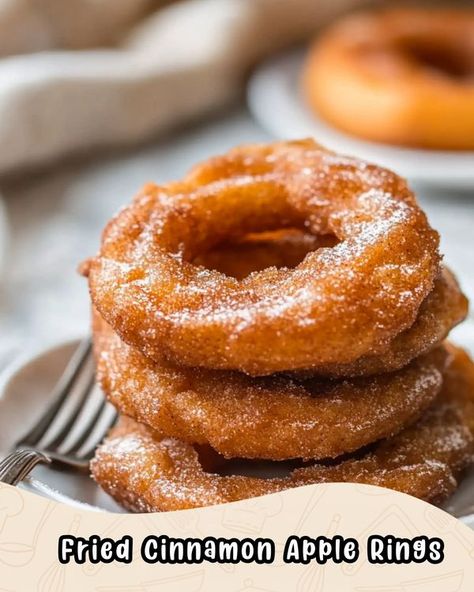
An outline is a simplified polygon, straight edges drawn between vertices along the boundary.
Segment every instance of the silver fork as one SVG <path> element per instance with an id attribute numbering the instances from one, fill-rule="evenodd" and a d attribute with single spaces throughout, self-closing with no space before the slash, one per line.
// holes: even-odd
<path id="1" fill-rule="evenodd" d="M 0 463 L 0 482 L 15 485 L 25 478 L 37 464 L 42 463 L 83 470 L 87 470 L 95 448 L 116 420 L 117 413 L 95 386 L 95 374 L 92 353 L 91 339 L 87 338 L 81 342 L 68 363 L 51 396 L 52 402 L 31 430 L 14 445 L 15 450 Z"/>

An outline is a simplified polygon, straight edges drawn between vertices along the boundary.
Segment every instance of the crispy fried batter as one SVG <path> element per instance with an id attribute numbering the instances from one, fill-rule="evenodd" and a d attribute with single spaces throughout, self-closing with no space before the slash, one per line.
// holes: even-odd
<path id="1" fill-rule="evenodd" d="M 404 180 L 387 170 L 352 158 L 337 156 L 309 140 L 242 147 L 197 166 L 182 182 L 157 187 L 150 185 L 106 227 L 99 256 L 89 262 L 89 284 L 94 305 L 122 339 L 159 363 L 163 355 L 176 363 L 214 369 L 233 369 L 256 375 L 296 370 L 337 368 L 386 351 L 393 339 L 414 324 L 423 301 L 431 291 L 439 270 L 438 239 Z M 267 268 L 239 280 L 193 263 L 197 257 L 221 243 L 252 233 L 292 227 L 304 230 L 316 236 L 334 235 L 339 243 L 310 253 L 293 269 Z"/>
<path id="2" fill-rule="evenodd" d="M 449 269 L 443 267 L 435 282 L 434 287 L 421 306 L 416 321 L 411 327 L 395 337 L 388 345 L 386 350 L 376 355 L 364 356 L 352 363 L 319 367 L 318 374 L 335 377 L 363 376 L 393 371 L 402 368 L 416 357 L 427 352 L 446 338 L 450 330 L 466 317 L 468 309 L 468 300 L 461 291 L 456 279 Z M 299 373 L 303 376 L 309 373 Z"/>
<path id="3" fill-rule="evenodd" d="M 121 340 L 96 312 L 94 318 L 94 339 L 98 380 L 109 399 L 120 412 L 163 433 L 190 443 L 209 444 L 226 457 L 260 458 L 278 460 L 296 458 L 318 459 L 338 456 L 358 449 L 378 439 L 392 435 L 416 420 L 435 398 L 441 388 L 443 371 L 446 361 L 446 352 L 442 347 L 416 359 L 409 365 L 394 373 L 341 381 L 311 379 L 303 382 L 284 376 L 252 378 L 241 373 L 178 367 L 164 360 L 160 363 L 153 362 Z"/>
<path id="4" fill-rule="evenodd" d="M 312 458 L 334 457 L 352 451 L 377 439 L 391 435 L 415 420 L 439 392 L 444 355 L 440 352 L 421 359 L 394 375 L 337 383 L 281 377 L 252 379 L 240 373 L 179 367 L 165 360 L 155 363 L 124 343 L 95 311 L 93 326 L 98 378 L 109 399 L 122 413 L 165 433 L 190 443 L 204 444 L 208 442 L 225 457 L 266 458 L 277 460 L 299 457 Z M 403 366 L 421 351 L 427 350 L 442 339 L 464 311 L 466 301 L 451 273 L 444 269 L 422 307 L 415 325 L 404 334 L 395 339 L 385 357 L 369 360 L 372 369 L 385 370 Z M 309 252 L 333 240 L 327 236 L 324 244 L 309 235 L 288 231 L 250 237 L 233 244 L 221 246 L 200 258 L 203 264 L 239 278 L 266 267 L 294 266 Z"/>
<path id="5" fill-rule="evenodd" d="M 380 442 L 363 455 L 328 465 L 317 464 L 294 469 L 286 477 L 265 479 L 240 475 L 224 475 L 213 472 L 219 465 L 222 474 L 226 461 L 214 459 L 212 454 L 205 455 L 206 469 L 202 464 L 197 450 L 190 445 L 171 438 L 165 438 L 132 420 L 123 418 L 97 452 L 92 464 L 92 473 L 97 482 L 112 496 L 130 510 L 143 511 L 166 511 L 205 506 L 257 496 L 311 483 L 344 481 L 372 484 L 398 490 L 438 504 L 455 489 L 457 476 L 466 465 L 474 460 L 474 364 L 462 350 L 452 348 L 454 356 L 444 376 L 444 385 L 440 397 L 416 424 L 391 438 Z"/>
<path id="6" fill-rule="evenodd" d="M 317 373 L 323 376 L 340 377 L 362 376 L 393 371 L 402 368 L 416 357 L 428 351 L 445 339 L 451 329 L 465 318 L 468 310 L 468 300 L 461 291 L 455 276 L 444 266 L 435 281 L 433 289 L 422 304 L 415 323 L 389 343 L 386 350 L 377 355 L 363 356 L 353 363 L 336 365 L 331 365 L 326 368 L 320 366 Z M 199 262 L 207 268 L 216 270 L 241 280 L 254 271 L 260 271 L 269 267 L 294 267 L 303 260 L 306 254 L 319 248 L 336 244 L 335 238 L 330 235 L 318 237 L 293 231 L 267 233 L 256 236 L 248 236 L 236 243 L 222 245 L 200 257 Z M 301 377 L 314 375 L 314 372 L 290 373 Z"/>

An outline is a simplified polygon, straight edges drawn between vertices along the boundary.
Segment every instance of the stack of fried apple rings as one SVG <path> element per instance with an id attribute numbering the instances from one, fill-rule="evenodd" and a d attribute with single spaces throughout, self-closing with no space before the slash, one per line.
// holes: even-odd
<path id="1" fill-rule="evenodd" d="M 98 378 L 106 395 L 122 416 L 96 454 L 91 466 L 94 479 L 125 508 L 138 511 L 167 511 L 234 501 L 312 483 L 344 481 L 371 484 L 395 489 L 438 504 L 454 491 L 465 467 L 474 460 L 474 365 L 465 352 L 445 342 L 448 331 L 465 317 L 468 304 L 451 272 L 440 261 L 438 238 L 405 181 L 391 171 L 328 151 L 310 140 L 240 147 L 195 167 L 182 181 L 160 186 L 149 185 L 105 227 L 99 254 L 81 267 L 89 282 L 93 311 L 93 332 Z"/>

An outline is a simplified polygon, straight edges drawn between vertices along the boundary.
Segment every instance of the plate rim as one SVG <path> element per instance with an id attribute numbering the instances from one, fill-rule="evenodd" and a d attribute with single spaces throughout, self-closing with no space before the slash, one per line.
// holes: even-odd
<path id="1" fill-rule="evenodd" d="M 394 168 L 412 181 L 467 190 L 474 188 L 474 166 L 469 166 L 469 161 L 474 162 L 474 151 L 434 151 L 370 142 L 344 133 L 324 121 L 315 117 L 303 101 L 299 89 L 295 81 L 300 71 L 306 50 L 300 47 L 274 56 L 261 63 L 252 73 L 247 86 L 247 104 L 254 119 L 267 131 L 276 137 L 287 136 L 290 125 L 296 127 L 292 136 L 301 135 L 300 128 L 304 127 L 306 134 L 318 138 L 330 148 L 347 153 L 361 153 L 364 159 L 374 161 L 374 153 L 379 151 L 381 165 Z M 268 109 L 268 103 L 280 106 L 279 116 L 274 116 L 274 109 Z M 420 159 L 432 159 L 430 164 L 415 162 Z M 408 160 L 410 165 L 408 170 L 403 170 Z M 290 123 L 278 123 L 283 120 Z M 449 175 L 445 170 L 449 167 Z M 282 104 L 285 111 L 281 111 Z"/>

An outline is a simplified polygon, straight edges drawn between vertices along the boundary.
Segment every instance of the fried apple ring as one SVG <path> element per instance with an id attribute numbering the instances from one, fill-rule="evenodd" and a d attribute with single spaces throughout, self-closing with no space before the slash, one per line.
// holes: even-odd
<path id="1" fill-rule="evenodd" d="M 456 279 L 449 269 L 444 266 L 436 280 L 432 291 L 421 305 L 417 319 L 411 327 L 400 334 L 391 342 L 382 354 L 364 356 L 352 363 L 318 368 L 318 374 L 333 377 L 348 377 L 363 376 L 394 371 L 404 367 L 414 358 L 427 352 L 445 339 L 452 328 L 462 321 L 466 317 L 468 309 L 468 300 L 461 291 Z M 299 373 L 303 378 L 306 373 Z"/>
<path id="2" fill-rule="evenodd" d="M 335 155 L 310 140 L 239 148 L 196 167 L 182 182 L 160 186 L 148 185 L 133 203 L 110 222 L 104 232 L 100 254 L 89 262 L 89 286 L 94 305 L 122 339 L 158 362 L 164 356 L 178 364 L 216 369 L 232 369 L 258 375 L 351 363 L 363 356 L 381 353 L 397 335 L 414 324 L 421 304 L 431 290 L 439 270 L 438 235 L 431 227 L 404 180 L 388 170 L 354 159 Z M 339 244 L 309 253 L 294 269 L 266 269 L 239 280 L 192 263 L 198 256 L 230 238 L 287 227 L 303 229 L 314 235 L 336 235 Z"/>
<path id="3" fill-rule="evenodd" d="M 466 317 L 468 309 L 468 300 L 462 292 L 455 277 L 449 269 L 442 267 L 431 292 L 422 304 L 414 324 L 395 338 L 381 354 L 362 357 L 353 363 L 318 368 L 317 374 L 326 377 L 348 377 L 363 376 L 394 371 L 406 366 L 410 361 L 441 343 L 447 336 L 450 330 Z M 330 235 L 318 237 L 294 231 L 287 231 L 248 236 L 238 242 L 224 245 L 205 254 L 199 258 L 199 263 L 210 269 L 214 269 L 241 280 L 254 271 L 259 271 L 269 267 L 294 267 L 303 260 L 306 254 L 319 248 L 335 245 L 335 238 Z M 314 376 L 315 372 L 293 372 L 292 376 Z"/>
<path id="4" fill-rule="evenodd" d="M 209 443 L 224 456 L 258 457 L 278 459 L 300 456 L 317 457 L 334 456 L 356 449 L 370 441 L 392 433 L 417 417 L 435 396 L 437 390 L 430 390 L 430 382 L 425 383 L 418 398 L 413 399 L 407 408 L 401 396 L 394 396 L 396 384 L 380 398 L 378 392 L 369 388 L 370 382 L 354 390 L 349 398 L 338 396 L 330 399 L 330 404 L 322 397 L 314 400 L 309 393 L 319 388 L 313 380 L 313 388 L 287 378 L 253 381 L 241 374 L 198 370 L 177 366 L 163 359 L 161 363 L 154 363 L 122 342 L 96 312 L 93 324 L 98 379 L 110 400 L 121 412 L 170 435 L 191 443 Z M 262 269 L 268 266 L 295 265 L 310 251 L 322 246 L 312 237 L 291 232 L 247 238 L 239 243 L 222 247 L 202 257 L 202 263 L 236 277 L 244 277 L 256 269 Z M 440 341 L 465 311 L 466 301 L 450 271 L 444 270 L 421 309 L 415 326 L 392 344 L 386 365 L 407 363 L 418 352 Z M 349 444 L 324 426 L 324 419 L 331 408 L 339 410 L 329 423 L 348 424 L 350 448 L 343 448 Z M 431 382 L 436 380 L 442 361 L 438 354 L 418 377 L 420 383 L 427 373 L 432 373 Z M 361 438 L 358 422 L 371 423 L 375 416 L 386 432 L 370 431 Z M 284 416 L 284 440 L 276 440 L 272 422 Z M 249 415 L 252 409 L 259 409 L 257 424 L 249 429 Z M 404 383 L 408 393 L 416 392 L 415 373 L 411 372 L 411 385 Z M 291 448 L 283 446 L 293 428 Z M 372 364 L 384 365 L 383 359 L 376 358 Z M 383 425 L 388 413 L 393 419 Z M 350 390 L 350 383 L 346 383 L 345 389 Z"/>
<path id="5" fill-rule="evenodd" d="M 299 381 L 284 376 L 251 378 L 242 373 L 177 367 L 163 359 L 159 364 L 148 359 L 138 351 L 121 341 L 119 337 L 96 313 L 94 317 L 94 343 L 98 380 L 110 401 L 122 413 L 161 432 L 193 444 L 209 444 L 224 456 L 280 460 L 294 458 L 317 459 L 335 457 L 358 449 L 378 439 L 392 435 L 416 420 L 435 398 L 442 386 L 442 374 L 446 361 L 445 349 L 441 348 L 418 358 L 405 368 L 394 373 L 342 381 L 313 380 Z"/>
<path id="6" fill-rule="evenodd" d="M 410 361 L 441 343 L 447 336 L 450 330 L 466 317 L 468 309 L 468 300 L 462 292 L 455 277 L 449 269 L 443 267 L 435 281 L 433 290 L 421 305 L 418 316 L 414 324 L 396 337 L 382 354 L 361 357 L 355 363 L 319 367 L 317 374 L 327 377 L 346 377 L 363 376 L 394 371 L 406 366 Z M 214 269 L 240 280 L 255 271 L 259 271 L 269 267 L 294 267 L 303 260 L 306 254 L 319 248 L 335 245 L 335 239 L 330 235 L 319 237 L 293 231 L 248 236 L 235 243 L 223 245 L 199 258 L 199 263 L 210 269 Z M 302 377 L 313 376 L 313 371 L 292 374 Z"/>
<path id="7" fill-rule="evenodd" d="M 162 436 L 126 417 L 111 432 L 104 444 L 99 447 L 91 464 L 93 477 L 105 491 L 130 511 L 148 512 L 187 509 L 245 499 L 313 483 L 332 482 L 352 482 L 370 484 L 394 489 L 434 503 L 441 503 L 456 488 L 458 475 L 474 458 L 474 371 L 472 362 L 462 350 L 455 350 L 455 358 L 445 376 L 445 382 L 441 396 L 417 423 L 391 438 L 380 442 L 359 458 L 351 458 L 329 465 L 317 464 L 293 469 L 286 477 L 265 479 L 241 475 L 222 475 L 215 472 L 220 464 L 220 473 L 225 472 L 225 463 L 208 450 L 200 456 L 195 448 L 178 440 Z"/>
<path id="8" fill-rule="evenodd" d="M 457 9 L 405 7 L 349 15 L 331 26 L 316 39 L 310 48 L 303 75 L 304 91 L 310 107 L 338 128 L 353 135 L 377 142 L 434 149 L 474 150 L 474 25 L 474 10 L 470 8 Z"/>

